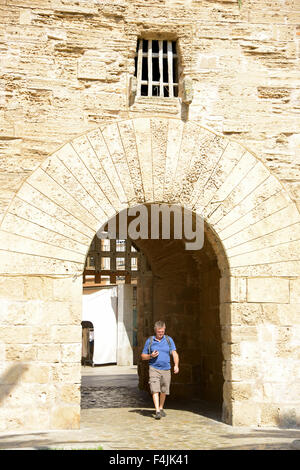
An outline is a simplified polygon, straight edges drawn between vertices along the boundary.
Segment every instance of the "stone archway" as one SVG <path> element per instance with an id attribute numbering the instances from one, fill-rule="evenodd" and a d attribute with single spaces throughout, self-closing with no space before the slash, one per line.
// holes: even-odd
<path id="1" fill-rule="evenodd" d="M 221 273 L 220 292 L 220 309 L 224 363 L 224 421 L 236 425 L 270 425 L 296 422 L 299 402 L 299 383 L 297 379 L 297 332 L 296 305 L 299 301 L 299 213 L 283 187 L 258 158 L 244 147 L 195 123 L 166 118 L 140 118 L 110 123 L 85 134 L 64 145 L 41 164 L 22 185 L 10 204 L 1 224 L 1 267 L 0 290 L 2 308 L 1 319 L 1 429 L 78 428 L 80 414 L 81 276 L 88 248 L 98 228 L 108 219 L 124 208 L 143 203 L 162 202 L 179 204 L 205 216 Z M 228 259 L 228 269 L 223 257 Z"/>

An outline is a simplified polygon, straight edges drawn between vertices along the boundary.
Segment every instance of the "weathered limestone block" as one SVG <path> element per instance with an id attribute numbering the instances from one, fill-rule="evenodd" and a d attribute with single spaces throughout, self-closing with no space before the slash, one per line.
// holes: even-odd
<path id="1" fill-rule="evenodd" d="M 259 366 L 259 370 L 264 377 L 264 382 L 276 382 L 283 383 L 290 377 L 290 385 L 291 387 L 294 381 L 297 376 L 297 369 L 294 357 L 285 357 L 275 356 L 271 354 L 267 355 L 261 359 Z"/>
<path id="2" fill-rule="evenodd" d="M 263 399 L 262 398 L 262 391 L 256 386 L 252 383 L 247 383 L 246 381 L 244 382 L 232 382 L 232 393 L 231 391 L 232 400 L 238 402 L 248 401 L 249 402 L 258 402 Z"/>
<path id="3" fill-rule="evenodd" d="M 93 175 L 87 167 L 85 162 L 86 158 L 86 146 L 83 152 L 77 153 L 72 145 L 67 144 L 59 151 L 55 153 L 60 160 L 68 169 L 72 175 L 80 174 L 80 188 L 74 180 L 70 182 L 70 194 L 75 194 L 75 197 L 81 196 L 82 204 L 100 219 L 106 218 L 112 213 L 110 205 L 107 200 L 107 197 L 94 179 Z M 64 186 L 68 189 L 68 186 L 64 182 Z"/>
<path id="4" fill-rule="evenodd" d="M 81 365 L 78 361 L 78 363 L 64 363 L 52 364 L 51 368 L 52 378 L 53 383 L 58 385 L 67 384 L 80 384 L 81 376 Z"/>
<path id="5" fill-rule="evenodd" d="M 269 176 L 264 182 L 259 185 L 247 196 L 236 205 L 231 208 L 218 223 L 216 227 L 222 238 L 227 238 L 228 235 L 232 233 L 234 234 L 246 227 L 253 224 L 256 220 L 260 220 L 271 213 L 274 209 L 272 202 L 276 203 L 279 196 L 278 195 L 282 189 L 279 183 L 273 176 Z M 288 202 L 285 197 L 283 198 L 282 205 L 286 206 Z M 272 198 L 271 201 L 268 199 Z"/>
<path id="6" fill-rule="evenodd" d="M 220 319 L 221 325 L 252 325 L 256 325 L 263 321 L 263 317 L 262 313 L 261 304 L 248 303 L 244 302 L 239 302 L 237 303 L 225 303 L 220 305 Z"/>
<path id="7" fill-rule="evenodd" d="M 77 405 L 80 401 L 80 386 L 75 384 L 76 385 L 65 384 L 67 385 L 62 385 L 61 389 L 60 387 L 59 389 L 57 398 L 63 402 Z"/>
<path id="8" fill-rule="evenodd" d="M 61 359 L 62 363 L 77 363 L 81 361 L 81 343 L 73 343 L 69 344 L 62 344 L 61 347 Z"/>
<path id="9" fill-rule="evenodd" d="M 125 152 L 129 170 L 136 196 L 136 202 L 144 202 L 144 193 L 143 188 L 142 179 L 138 156 L 133 123 L 132 121 L 122 121 L 118 123 L 120 135 Z"/>
<path id="10" fill-rule="evenodd" d="M 53 0 L 51 3 L 51 7 L 57 12 L 72 14 L 90 15 L 98 13 L 97 12 L 96 5 L 92 2 L 87 2 L 83 0 L 75 1 L 73 0 L 66 2 L 62 0 Z"/>
<path id="11" fill-rule="evenodd" d="M 274 277 L 287 276 L 289 277 L 298 275 L 300 267 L 300 262 L 294 261 L 279 261 L 269 264 L 260 264 L 247 266 L 233 267 L 232 266 L 230 270 L 233 276 L 259 277 L 260 276 Z"/>
<path id="12" fill-rule="evenodd" d="M 33 345 L 29 344 L 31 345 L 12 345 L 6 346 L 5 356 L 7 361 L 11 361 L 13 362 L 18 361 L 25 362 L 32 361 L 36 360 L 37 356 L 37 346 Z"/>
<path id="13" fill-rule="evenodd" d="M 82 294 L 81 290 L 82 286 L 82 280 L 81 276 L 77 277 L 67 278 L 52 279 L 52 286 L 53 290 L 52 297 L 48 300 L 55 301 L 64 301 L 68 302 L 68 305 L 72 305 L 72 301 L 77 302 L 75 303 L 80 303 Z M 61 315 L 63 322 L 63 318 L 66 313 L 65 311 L 63 316 Z M 70 319 L 66 319 L 67 323 L 69 324 Z M 74 313 L 76 314 L 76 309 Z M 75 319 L 76 322 L 76 316 Z"/>
<path id="14" fill-rule="evenodd" d="M 47 175 L 51 176 L 60 186 L 64 188 L 67 193 L 75 200 L 79 199 L 90 214 L 92 214 L 96 219 L 100 220 L 105 218 L 105 214 L 94 199 L 87 190 L 85 174 L 88 173 L 89 182 L 95 183 L 91 176 L 87 171 L 83 164 L 74 150 L 71 146 L 67 144 L 62 149 L 51 156 L 41 167 Z M 74 168 L 74 173 L 79 172 L 82 178 L 79 182 L 74 176 L 70 170 Z M 97 190 L 100 192 L 99 188 L 96 185 L 91 192 L 97 197 Z M 100 193 L 100 199 L 103 194 Z"/>
<path id="15" fill-rule="evenodd" d="M 1 426 L 3 425 L 3 430 L 8 431 L 14 431 L 35 430 L 38 428 L 49 429 L 49 414 L 48 410 L 30 406 L 26 407 L 15 407 L 12 413 L 12 409 L 3 409 L 3 413 L 1 413 Z"/>
<path id="16" fill-rule="evenodd" d="M 232 414 L 232 419 L 231 424 L 234 426 L 244 426 L 250 422 L 256 425 L 260 425 L 261 417 L 261 409 L 260 404 L 252 401 L 241 400 L 243 401 L 234 401 L 231 406 L 232 406 L 231 412 Z M 273 418 L 271 423 L 274 424 Z"/>
<path id="17" fill-rule="evenodd" d="M 113 186 L 114 190 L 120 201 L 115 209 L 120 210 L 125 207 L 125 204 L 127 200 L 123 187 L 120 181 L 118 173 L 115 167 L 110 153 L 108 149 L 102 133 L 100 129 L 96 129 L 88 134 L 88 138 L 105 172 L 110 181 Z"/>
<path id="18" fill-rule="evenodd" d="M 191 104 L 194 95 L 193 86 L 193 80 L 190 78 L 192 77 L 185 77 L 183 80 L 183 84 L 182 101 L 187 104 Z"/>
<path id="19" fill-rule="evenodd" d="M 223 220 L 231 207 L 238 206 L 243 199 L 247 196 L 255 189 L 267 179 L 269 175 L 269 171 L 261 162 L 257 162 L 238 184 L 233 190 L 230 194 L 223 202 L 221 207 L 223 211 L 223 215 L 222 222 L 216 225 L 217 230 L 221 229 L 222 227 Z M 229 222 L 225 220 L 226 226 Z"/>
<path id="20" fill-rule="evenodd" d="M 177 165 L 180 153 L 182 137 L 184 129 L 184 125 L 182 121 L 174 120 L 170 120 L 168 130 L 168 139 L 166 151 L 165 173 L 164 190 L 163 199 L 168 202 L 172 202 L 174 197 L 172 193 L 176 172 Z"/>
<path id="21" fill-rule="evenodd" d="M 8 276 L 0 276 L 0 299 L 10 299 L 10 301 L 19 300 L 24 300 L 24 292 L 26 280 L 26 275 L 24 278 L 20 277 Z"/>
<path id="22" fill-rule="evenodd" d="M 30 219 L 32 222 L 37 220 L 45 226 L 44 219 L 41 217 L 40 212 L 46 213 L 51 220 L 51 224 L 61 233 L 69 234 L 65 229 L 64 226 L 71 227 L 76 234 L 75 239 L 80 236 L 79 240 L 88 245 L 93 237 L 95 232 L 85 224 L 81 222 L 78 218 L 74 216 L 72 212 L 67 211 L 61 204 L 57 204 L 46 195 L 26 183 L 20 188 L 20 190 L 18 194 L 20 198 L 28 203 L 28 208 L 26 211 L 26 218 Z M 31 208 L 30 215 L 28 215 L 29 207 Z M 35 211 L 32 206 L 38 210 Z"/>
<path id="23" fill-rule="evenodd" d="M 29 364 L 24 365 L 26 369 L 22 378 L 25 383 L 31 383 L 35 385 L 36 387 L 36 384 L 48 384 L 51 380 L 51 374 L 50 365 L 41 364 L 37 361 Z"/>
<path id="24" fill-rule="evenodd" d="M 210 176 L 226 147 L 227 143 L 222 137 L 214 134 L 205 130 L 198 132 L 200 139 L 196 138 L 194 140 L 194 144 L 197 151 L 196 153 L 191 151 L 189 152 L 192 156 L 188 170 L 186 173 L 183 186 L 183 191 L 180 199 L 183 204 L 188 203 L 189 205 L 190 198 L 193 202 L 197 198 L 196 194 L 199 194 L 207 182 Z M 188 145 L 186 149 L 190 149 Z"/>
<path id="25" fill-rule="evenodd" d="M 275 348 L 274 347 L 276 356 L 289 358 L 294 358 L 296 362 L 299 358 L 299 334 L 300 330 L 299 326 L 281 326 L 276 328 L 278 333 Z"/>
<path id="26" fill-rule="evenodd" d="M 151 134 L 150 119 L 134 119 L 134 127 L 135 131 L 137 148 L 139 157 L 139 161 L 141 172 L 145 196 L 145 201 L 154 201 L 153 187 L 152 178 L 152 165 L 151 142 Z"/>
<path id="27" fill-rule="evenodd" d="M 78 429 L 80 425 L 80 405 L 67 405 L 67 404 L 63 406 L 61 405 L 56 405 L 53 409 L 51 413 L 50 424 L 51 429 Z"/>
<path id="28" fill-rule="evenodd" d="M 81 334 L 82 330 L 81 325 L 53 325 L 55 326 L 51 327 L 52 333 L 52 338 L 54 343 L 76 343 L 76 342 L 80 343 L 81 341 Z"/>
<path id="29" fill-rule="evenodd" d="M 279 99 L 283 99 L 289 102 L 291 90 L 289 89 L 278 87 L 258 87 L 258 90 L 257 88 L 259 98 L 264 98 Z"/>
<path id="30" fill-rule="evenodd" d="M 35 318 L 36 314 L 35 311 L 42 302 L 37 302 L 38 300 L 51 299 L 53 293 L 52 284 L 52 279 L 40 276 L 31 276 L 33 277 L 24 278 L 24 300 L 26 300 L 25 307 L 30 319 L 31 309 Z M 27 307 L 27 302 L 29 303 L 28 308 Z M 30 323 L 30 321 L 27 322 Z"/>
<path id="31" fill-rule="evenodd" d="M 51 331 L 52 327 L 50 322 L 50 324 L 45 323 L 42 327 L 40 324 L 35 325 L 35 324 L 31 325 L 32 337 L 32 339 L 33 343 L 46 344 L 52 344 Z"/>
<path id="32" fill-rule="evenodd" d="M 274 345 L 275 347 L 275 341 L 277 340 L 278 336 L 278 331 L 274 324 L 269 324 L 267 322 L 257 326 L 257 331 L 259 340 L 262 344 L 262 352 L 265 353 L 269 353 L 271 348 L 273 355 L 275 351 Z"/>
<path id="33" fill-rule="evenodd" d="M 300 324 L 300 318 L 299 318 L 297 305 L 289 304 L 261 304 L 263 318 L 266 318 L 270 322 L 278 324 L 290 326 L 295 325 L 295 326 Z"/>
<path id="34" fill-rule="evenodd" d="M 247 281 L 247 302 L 270 302 L 285 303 L 289 303 L 289 280 L 285 279 L 277 278 L 279 279 L 271 278 L 248 278 Z"/>
<path id="35" fill-rule="evenodd" d="M 268 356 L 273 353 L 272 348 L 268 348 L 269 345 L 260 342 L 260 333 L 258 329 L 255 332 L 253 326 L 252 334 L 252 338 L 248 334 L 248 338 L 242 339 L 240 346 L 240 360 L 244 362 L 244 364 L 255 365 L 259 364 L 262 357 L 266 355 Z M 268 350 L 271 349 L 271 352 Z M 259 371 L 259 365 L 258 368 Z"/>
<path id="36" fill-rule="evenodd" d="M 223 376 L 225 380 L 234 381 L 256 381 L 260 374 L 260 369 L 254 360 L 246 369 L 245 366 L 245 362 L 243 359 L 236 357 L 238 358 L 234 358 L 234 361 L 224 361 L 223 366 Z"/>
<path id="37" fill-rule="evenodd" d="M 205 130 L 202 128 L 199 129 L 190 122 L 186 122 L 184 125 L 184 130 L 176 168 L 175 179 L 173 183 L 173 190 L 177 199 L 183 191 L 187 192 L 187 188 L 183 186 L 188 186 L 190 191 L 191 184 L 196 182 L 201 171 L 202 166 L 199 164 L 203 158 L 201 151 L 195 150 L 202 147 L 201 143 L 205 136 Z M 185 179 L 189 180 L 189 185 L 185 184 Z"/>
<path id="38" fill-rule="evenodd" d="M 85 51 L 81 58 L 78 61 L 78 76 L 77 74 L 78 79 L 93 80 L 98 80 L 105 81 L 109 73 L 109 69 L 107 64 L 106 64 L 102 54 L 97 51 Z"/>
<path id="39" fill-rule="evenodd" d="M 230 265 L 231 267 L 251 265 L 272 263 L 287 260 L 300 255 L 300 250 L 299 243 L 297 240 L 284 243 L 269 247 L 265 247 L 261 248 L 256 247 L 256 251 L 250 251 L 246 254 L 239 254 L 235 256 L 228 256 Z"/>
<path id="40" fill-rule="evenodd" d="M 300 279 L 291 279 L 290 282 L 290 300 L 291 304 L 300 304 Z M 294 308 L 295 312 L 297 308 L 297 306 L 296 305 Z"/>
<path id="41" fill-rule="evenodd" d="M 280 243 L 281 242 L 293 240 L 299 232 L 299 214 L 295 206 L 290 206 L 284 208 L 269 216 L 265 217 L 261 220 L 251 225 L 228 239 L 223 240 L 224 245 L 227 249 L 228 253 L 233 254 L 247 250 L 252 251 L 253 249 L 271 245 L 276 245 L 276 241 Z M 258 243 L 254 242 L 258 234 L 259 236 Z M 234 244 L 242 246 L 240 248 L 234 246 Z M 290 226 L 289 221 L 294 225 Z M 285 227 L 286 222 L 289 226 Z M 251 239 L 255 237 L 253 241 Z"/>
<path id="42" fill-rule="evenodd" d="M 36 409 L 40 411 L 47 409 L 48 406 L 53 404 L 54 400 L 54 394 L 52 389 L 47 385 L 25 384 L 23 386 L 13 390 L 6 398 L 6 405 L 12 408 L 12 417 L 17 412 L 23 408 L 23 412 L 20 413 L 20 418 L 27 414 L 26 411 L 31 408 Z M 32 396 L 35 395 L 36 399 L 35 405 L 36 406 L 32 407 Z"/>
<path id="43" fill-rule="evenodd" d="M 129 170 L 126 158 L 120 136 L 119 130 L 117 124 L 112 124 L 108 126 L 101 127 L 102 134 L 107 146 L 114 164 L 118 173 L 118 175 L 122 183 L 126 196 L 125 202 L 128 201 L 135 201 L 135 194 Z"/>
<path id="44" fill-rule="evenodd" d="M 96 217 L 82 207 L 79 201 L 78 201 L 61 186 L 56 182 L 41 169 L 37 169 L 28 179 L 28 183 L 43 194 L 47 195 L 51 200 L 72 214 L 76 214 L 77 218 L 88 227 L 94 231 L 97 229 L 98 221 Z M 60 164 L 59 167 L 64 175 L 67 170 L 63 168 L 63 164 Z M 58 171 L 57 175 L 58 179 L 60 174 Z M 80 187 L 77 182 L 77 187 Z"/>
<path id="45" fill-rule="evenodd" d="M 246 176 L 250 170 L 254 167 L 256 162 L 254 157 L 248 152 L 245 152 L 238 163 L 223 184 L 218 190 L 215 197 L 214 196 L 213 201 L 219 201 L 223 202 L 231 192 L 234 187 L 240 182 L 242 178 Z M 211 224 L 215 225 L 221 218 L 224 215 L 222 203 L 217 209 L 213 211 L 212 215 L 208 215 L 208 219 Z"/>
<path id="46" fill-rule="evenodd" d="M 258 337 L 257 328 L 256 326 L 240 325 L 233 325 L 231 329 L 231 340 L 234 344 L 235 342 L 240 343 L 246 341 L 257 341 Z"/>
<path id="47" fill-rule="evenodd" d="M 46 243 L 34 240 L 30 240 L 25 238 L 21 235 L 17 235 L 10 233 L 0 231 L 0 240 L 1 246 L 5 249 L 9 251 L 13 251 L 21 253 L 30 253 L 36 255 L 40 255 L 55 259 L 63 259 L 72 261 L 80 263 L 84 263 L 84 254 L 78 254 L 73 251 L 66 250 L 62 248 L 51 246 Z"/>
<path id="48" fill-rule="evenodd" d="M 217 163 L 215 167 L 200 193 L 196 193 L 193 198 L 191 204 L 198 208 L 204 208 L 209 203 L 213 196 L 221 186 L 229 174 L 233 169 L 238 162 L 245 151 L 237 142 L 229 141 L 226 146 L 219 161 Z"/>
<path id="49" fill-rule="evenodd" d="M 50 244 L 81 253 L 85 254 L 86 249 L 85 245 L 80 244 L 64 236 L 53 231 L 35 224 L 13 215 L 7 214 L 4 222 L 2 228 L 7 231 L 10 232 L 16 231 L 18 233 L 22 233 L 22 236 L 26 237 Z"/>
<path id="50" fill-rule="evenodd" d="M 166 150 L 168 138 L 168 123 L 163 119 L 152 119 L 150 120 L 152 139 L 151 141 L 152 145 L 153 177 L 154 199 L 156 201 L 163 201 L 163 188 L 165 173 L 165 166 Z"/>
<path id="51" fill-rule="evenodd" d="M 93 142 L 100 130 L 89 132 L 86 136 L 80 136 L 72 141 L 72 145 L 87 167 L 88 167 L 99 187 L 103 193 L 102 198 L 102 205 L 104 210 L 108 217 L 113 216 L 120 206 L 119 198 L 109 177 L 95 151 L 92 144 L 89 142 Z"/>
<path id="52" fill-rule="evenodd" d="M 237 278 L 232 277 L 228 278 L 220 278 L 220 303 L 227 302 L 241 302 L 246 301 L 246 278 Z"/>
<path id="53" fill-rule="evenodd" d="M 32 342 L 32 332 L 30 327 L 28 326 L 19 325 L 17 326 L 1 326 L 0 329 L 0 340 L 5 343 L 8 344 L 31 344 Z"/>
<path id="54" fill-rule="evenodd" d="M 55 344 L 40 344 L 38 348 L 38 360 L 42 362 L 57 363 L 61 361 L 61 349 L 59 345 Z"/>

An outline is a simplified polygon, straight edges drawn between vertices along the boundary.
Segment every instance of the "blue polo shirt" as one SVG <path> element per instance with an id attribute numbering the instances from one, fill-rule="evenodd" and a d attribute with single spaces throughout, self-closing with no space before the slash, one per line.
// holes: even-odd
<path id="1" fill-rule="evenodd" d="M 159 355 L 155 358 L 151 358 L 148 365 L 160 370 L 171 370 L 170 353 L 170 349 L 168 341 L 165 336 L 159 341 L 153 335 L 153 340 L 151 345 L 150 352 L 151 354 L 155 350 L 159 351 Z M 145 343 L 144 348 L 142 352 L 144 354 L 149 354 L 149 348 L 150 338 L 148 338 Z M 172 338 L 168 336 L 171 346 L 171 351 L 176 350 L 175 344 Z"/>

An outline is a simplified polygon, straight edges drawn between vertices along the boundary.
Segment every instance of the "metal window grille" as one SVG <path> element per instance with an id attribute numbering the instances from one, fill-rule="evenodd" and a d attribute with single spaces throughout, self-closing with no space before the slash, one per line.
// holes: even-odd
<path id="1" fill-rule="evenodd" d="M 154 40 L 138 39 L 135 61 L 135 75 L 137 78 L 137 97 L 141 96 L 174 97 L 178 97 L 178 59 L 176 47 L 176 41 L 162 40 Z"/>
<path id="2" fill-rule="evenodd" d="M 83 282 L 84 286 L 107 284 L 115 284 L 122 281 L 126 283 L 135 283 L 140 271 L 146 271 L 146 257 L 134 247 L 130 239 L 122 240 L 114 240 L 100 239 L 95 236 L 88 253 L 83 274 Z"/>

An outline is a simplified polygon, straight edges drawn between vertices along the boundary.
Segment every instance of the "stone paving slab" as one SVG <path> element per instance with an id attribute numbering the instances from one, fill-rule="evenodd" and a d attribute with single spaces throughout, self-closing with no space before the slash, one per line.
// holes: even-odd
<path id="1" fill-rule="evenodd" d="M 155 421 L 152 400 L 148 393 L 138 390 L 136 368 L 120 368 L 113 366 L 99 368 L 82 368 L 82 397 L 81 430 L 16 433 L 0 433 L 0 449 L 95 449 L 100 446 L 105 450 L 248 450 L 288 450 L 297 449 L 297 442 L 300 438 L 300 429 L 262 428 L 243 428 L 226 425 L 220 419 L 220 410 L 215 409 L 205 402 L 198 400 L 191 400 L 188 404 L 183 400 L 173 400 L 168 396 L 166 403 L 166 417 Z"/>

